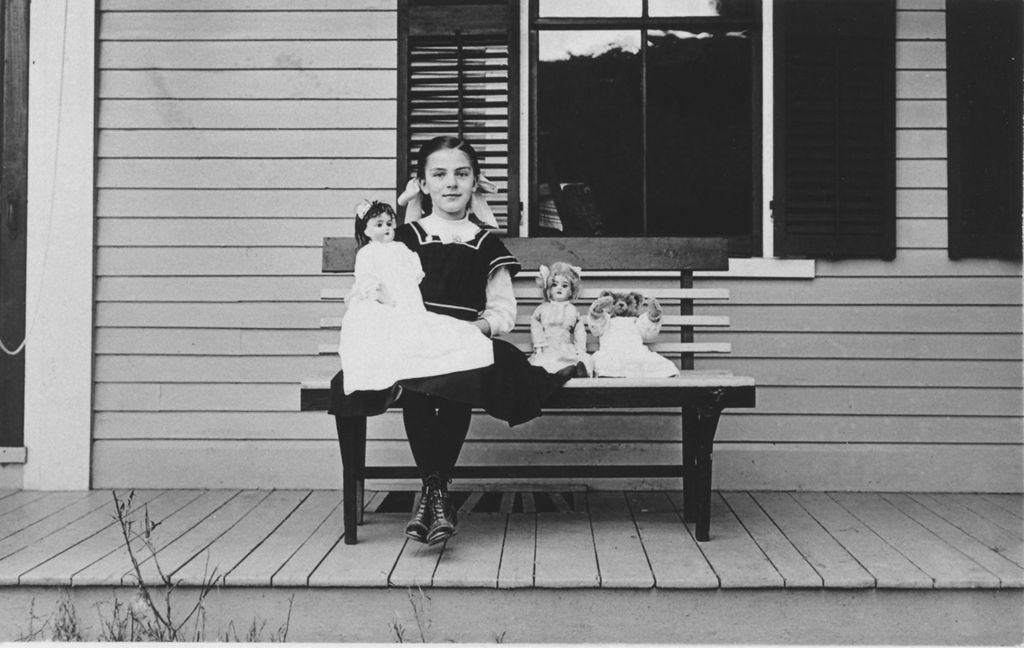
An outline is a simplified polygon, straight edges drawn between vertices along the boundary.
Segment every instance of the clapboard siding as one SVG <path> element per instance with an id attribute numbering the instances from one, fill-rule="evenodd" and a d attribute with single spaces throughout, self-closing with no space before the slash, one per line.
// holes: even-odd
<path id="1" fill-rule="evenodd" d="M 94 486 L 336 488 L 341 481 L 333 422 L 326 414 L 297 412 L 300 379 L 334 373 L 337 357 L 317 354 L 317 345 L 337 343 L 337 331 L 319 323 L 342 315 L 344 304 L 319 300 L 322 289 L 346 290 L 352 278 L 320 275 L 321 238 L 351 235 L 351 206 L 364 197 L 393 201 L 397 112 L 397 22 L 393 0 L 180 0 L 172 9 L 159 0 L 103 0 L 100 13 L 94 433 Z M 943 0 L 897 0 L 897 259 L 816 262 L 814 279 L 700 278 L 700 287 L 729 289 L 729 301 L 701 303 L 701 313 L 731 317 L 729 329 L 705 329 L 700 340 L 732 342 L 730 356 L 697 356 L 697 368 L 729 370 L 758 378 L 758 408 L 727 413 L 721 421 L 716 452 L 716 487 L 860 490 L 1020 490 L 1022 479 L 1021 265 L 992 259 L 949 262 L 947 251 L 945 16 Z M 478 462 L 675 460 L 678 414 L 621 412 L 569 415 L 553 412 L 517 428 L 477 415 L 463 458 Z M 410 461 L 399 414 L 390 413 L 370 421 L 369 454 L 386 464 Z M 678 279 L 647 274 L 640 278 L 585 276 L 588 288 L 670 288 Z M 515 282 L 524 304 L 539 298 L 530 273 Z M 529 339 L 522 325 L 509 339 Z"/>

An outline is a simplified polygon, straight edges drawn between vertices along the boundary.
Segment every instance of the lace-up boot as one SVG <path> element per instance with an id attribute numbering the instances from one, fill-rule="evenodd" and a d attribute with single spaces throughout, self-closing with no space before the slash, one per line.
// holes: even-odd
<path id="1" fill-rule="evenodd" d="M 427 543 L 431 545 L 437 544 L 446 540 L 456 533 L 456 524 L 454 511 L 449 502 L 446 480 L 437 475 L 431 475 L 427 480 L 427 496 L 429 500 L 429 508 L 432 519 L 427 536 Z"/>
<path id="2" fill-rule="evenodd" d="M 432 522 L 427 483 L 424 483 L 417 506 L 405 529 L 405 535 L 415 541 L 422 543 L 426 543 L 429 530 Z"/>

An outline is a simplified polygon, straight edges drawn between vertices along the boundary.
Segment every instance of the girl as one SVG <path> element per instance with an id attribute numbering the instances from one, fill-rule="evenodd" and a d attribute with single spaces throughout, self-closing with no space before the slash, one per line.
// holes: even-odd
<path id="1" fill-rule="evenodd" d="M 573 302 L 579 295 L 581 269 L 564 262 L 556 262 L 549 267 L 541 265 L 537 281 L 543 291 L 544 302 L 536 308 L 531 319 L 531 335 L 534 351 L 530 359 L 531 364 L 542 367 L 552 373 L 581 362 L 590 370 L 590 356 L 586 353 L 587 335 L 583 320 Z"/>
<path id="2" fill-rule="evenodd" d="M 419 503 L 405 530 L 406 535 L 416 541 L 437 544 L 454 535 L 457 526 L 453 509 L 449 506 L 447 485 L 468 431 L 472 406 L 482 407 L 488 414 L 514 425 L 538 416 L 541 404 L 570 377 L 571 371 L 553 375 L 530 365 L 517 347 L 492 339 L 494 362 L 486 367 L 398 381 L 384 390 L 345 392 L 343 371 L 333 379 L 331 412 L 338 416 L 374 415 L 394 404 L 401 405 L 407 437 L 424 484 Z M 468 218 L 468 207 L 481 174 L 477 154 L 469 144 L 452 137 L 437 137 L 424 144 L 417 155 L 417 178 L 424 218 L 398 227 L 394 238 L 418 255 L 425 274 L 419 288 L 427 310 L 468 322 L 490 338 L 511 331 L 515 321 L 516 305 L 511 281 L 521 266 L 496 236 L 482 229 Z"/>
<path id="3" fill-rule="evenodd" d="M 347 309 L 342 324 L 339 348 L 341 364 L 346 374 L 344 392 L 384 389 L 400 379 L 434 375 L 487 366 L 493 363 L 492 345 L 477 327 L 465 322 L 426 311 L 420 294 L 419 284 L 424 275 L 418 256 L 402 244 L 394 241 L 396 221 L 393 209 L 385 203 L 363 201 L 356 208 L 355 235 L 361 246 L 355 258 L 354 271 L 355 281 L 346 300 Z"/>

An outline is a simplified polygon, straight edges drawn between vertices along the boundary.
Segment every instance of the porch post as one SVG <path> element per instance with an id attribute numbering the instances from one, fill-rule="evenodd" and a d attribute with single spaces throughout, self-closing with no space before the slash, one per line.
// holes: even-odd
<path id="1" fill-rule="evenodd" d="M 95 0 L 52 0 L 30 3 L 30 43 L 27 216 L 27 270 L 25 402 L 25 442 L 24 489 L 87 489 L 90 484 L 91 401 L 92 383 L 94 249 L 95 73 L 96 12 Z"/>

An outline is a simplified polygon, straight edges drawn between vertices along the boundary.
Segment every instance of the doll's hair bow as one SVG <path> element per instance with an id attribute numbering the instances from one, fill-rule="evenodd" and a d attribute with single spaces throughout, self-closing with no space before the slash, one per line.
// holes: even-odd
<path id="1" fill-rule="evenodd" d="M 365 199 L 363 199 L 356 205 L 355 210 L 355 214 L 356 218 L 360 220 L 364 219 L 369 211 L 373 206 L 376 201 L 372 201 Z"/>
<path id="2" fill-rule="evenodd" d="M 485 199 L 485 194 L 497 194 L 497 186 L 482 174 L 477 177 L 476 186 L 469 205 L 469 210 L 485 226 L 497 230 L 499 226 L 491 208 Z M 418 179 L 414 177 L 410 179 L 405 188 L 397 200 L 397 204 L 406 207 L 404 222 L 411 222 L 419 219 L 423 216 L 422 209 L 422 194 Z"/>

